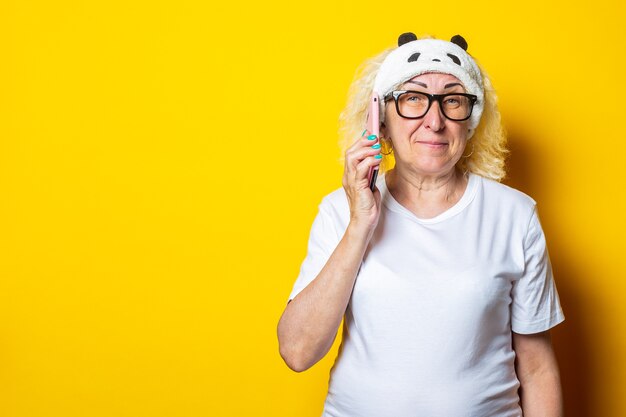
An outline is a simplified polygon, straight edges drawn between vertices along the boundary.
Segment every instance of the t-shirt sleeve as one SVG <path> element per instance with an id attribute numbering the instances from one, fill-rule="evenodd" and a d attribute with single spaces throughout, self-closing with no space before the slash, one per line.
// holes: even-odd
<path id="1" fill-rule="evenodd" d="M 525 267 L 523 276 L 514 282 L 512 290 L 512 331 L 521 334 L 529 334 L 541 332 L 550 329 L 563 321 L 564 317 L 554 280 L 545 238 L 535 206 L 530 219 L 526 236 L 524 240 L 524 253 Z"/>
<path id="2" fill-rule="evenodd" d="M 319 207 L 318 212 L 313 222 L 309 237 L 307 253 L 305 258 L 301 265 L 300 271 L 289 297 L 290 301 L 311 282 L 315 279 L 326 263 L 335 249 L 340 239 L 328 208 L 323 200 Z"/>

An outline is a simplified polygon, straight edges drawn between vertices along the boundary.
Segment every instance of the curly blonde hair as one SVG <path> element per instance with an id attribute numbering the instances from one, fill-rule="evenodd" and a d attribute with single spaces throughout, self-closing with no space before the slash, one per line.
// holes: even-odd
<path id="1" fill-rule="evenodd" d="M 476 58 L 472 57 L 478 66 L 482 74 L 485 100 L 483 113 L 469 144 L 471 144 L 472 150 L 467 157 L 462 157 L 456 165 L 463 172 L 470 172 L 493 180 L 500 181 L 505 177 L 505 159 L 508 154 L 506 133 L 501 121 L 501 117 L 497 104 L 498 99 L 489 77 Z M 396 48 L 392 47 L 363 62 L 356 71 L 355 77 L 349 89 L 347 104 L 341 113 L 339 123 L 340 146 L 342 153 L 340 160 L 345 163 L 345 151 L 360 137 L 365 125 L 369 101 L 378 69 L 388 54 Z M 395 164 L 394 155 L 390 151 L 388 141 L 382 141 L 382 149 L 383 157 L 380 167 L 381 173 L 392 169 Z M 429 34 L 418 39 L 434 39 Z"/>

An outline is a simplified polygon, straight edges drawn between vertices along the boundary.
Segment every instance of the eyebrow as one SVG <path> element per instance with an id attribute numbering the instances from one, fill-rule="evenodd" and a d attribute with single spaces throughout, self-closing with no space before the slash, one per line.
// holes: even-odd
<path id="1" fill-rule="evenodd" d="M 426 84 L 416 81 L 410 80 L 405 83 L 413 83 L 421 86 L 425 88 L 429 88 L 428 87 Z M 463 87 L 462 84 L 458 83 L 449 83 L 444 86 L 444 89 L 450 88 L 450 87 L 458 85 L 462 87 Z"/>

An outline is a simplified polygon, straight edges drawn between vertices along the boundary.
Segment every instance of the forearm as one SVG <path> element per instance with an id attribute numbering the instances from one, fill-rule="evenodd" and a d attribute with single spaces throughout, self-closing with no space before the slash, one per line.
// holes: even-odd
<path id="1" fill-rule="evenodd" d="M 369 240 L 369 234 L 351 223 L 338 245 L 317 277 L 288 304 L 278 324 L 278 336 L 281 355 L 290 368 L 299 372 L 306 370 L 322 359 L 330 349 L 350 299 L 355 280 Z"/>
<path id="2" fill-rule="evenodd" d="M 521 406 L 525 417 L 563 417 L 563 410 L 561 384 L 556 356 L 552 347 L 550 334 L 549 330 L 535 335 L 527 335 L 513 334 L 513 343 L 516 353 L 516 370 L 520 385 Z"/>
<path id="3" fill-rule="evenodd" d="M 521 382 L 520 392 L 522 409 L 524 417 L 563 417 L 562 393 L 558 369 L 556 372 L 552 371 L 547 371 L 527 378 Z"/>

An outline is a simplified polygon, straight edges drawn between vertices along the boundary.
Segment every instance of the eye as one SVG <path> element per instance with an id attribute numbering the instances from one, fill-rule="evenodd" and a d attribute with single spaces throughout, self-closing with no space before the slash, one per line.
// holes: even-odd
<path id="1" fill-rule="evenodd" d="M 424 95 L 416 93 L 407 93 L 403 99 L 409 102 L 421 102 L 426 100 L 426 98 Z"/>

